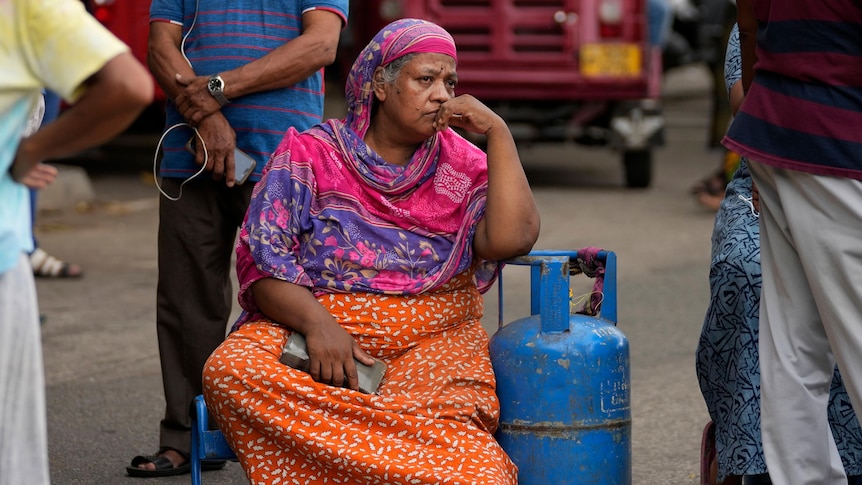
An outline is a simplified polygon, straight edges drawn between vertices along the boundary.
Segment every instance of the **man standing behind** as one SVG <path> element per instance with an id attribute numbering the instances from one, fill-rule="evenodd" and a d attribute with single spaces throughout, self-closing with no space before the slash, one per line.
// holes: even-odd
<path id="1" fill-rule="evenodd" d="M 848 483 L 828 422 L 827 407 L 834 367 L 837 362 L 854 409 L 862 410 L 862 199 L 862 4 L 857 0 L 814 2 L 791 0 L 739 0 L 738 19 L 743 58 L 743 85 L 753 72 L 753 81 L 724 142 L 730 149 L 748 158 L 753 181 L 759 192 L 762 281 L 759 346 L 761 377 L 761 416 L 764 453 L 772 483 L 787 485 L 843 485 Z"/>
<path id="2" fill-rule="evenodd" d="M 168 96 L 164 156 L 160 165 L 161 191 L 158 251 L 157 327 L 166 409 L 160 427 L 160 446 L 155 455 L 135 457 L 127 468 L 128 475 L 148 477 L 189 473 L 190 409 L 194 397 L 202 392 L 201 376 L 205 360 L 224 339 L 233 299 L 230 277 L 232 252 L 237 229 L 243 220 L 253 187 L 270 155 L 290 126 L 302 131 L 320 121 L 323 114 L 323 67 L 334 62 L 340 33 L 347 20 L 348 0 L 314 0 L 234 2 L 230 0 L 152 0 L 150 14 L 149 65 L 154 76 Z M 234 149 L 238 148 L 256 160 L 256 167 L 249 181 L 241 185 Z"/>
<path id="3" fill-rule="evenodd" d="M 40 329 L 33 271 L 27 255 L 32 249 L 29 187 L 39 189 L 52 182 L 58 172 L 41 161 L 73 153 L 103 143 L 125 129 L 152 100 L 153 85 L 144 67 L 127 52 L 128 48 L 91 17 L 78 0 L 0 0 L 0 164 L 0 484 L 49 484 L 46 426 L 46 411 Z M 73 104 L 56 121 L 31 136 L 21 139 L 30 116 L 40 99 L 46 86 Z"/>

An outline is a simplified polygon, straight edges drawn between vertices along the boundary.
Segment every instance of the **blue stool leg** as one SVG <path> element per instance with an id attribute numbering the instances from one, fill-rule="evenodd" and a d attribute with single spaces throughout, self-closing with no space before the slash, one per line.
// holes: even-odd
<path id="1" fill-rule="evenodd" d="M 192 437 L 190 463 L 191 469 L 191 481 L 192 485 L 201 485 L 201 432 L 207 428 L 207 416 L 205 404 L 203 400 L 203 396 L 200 395 L 195 398 L 194 406 L 195 410 L 192 420 L 191 432 Z"/>

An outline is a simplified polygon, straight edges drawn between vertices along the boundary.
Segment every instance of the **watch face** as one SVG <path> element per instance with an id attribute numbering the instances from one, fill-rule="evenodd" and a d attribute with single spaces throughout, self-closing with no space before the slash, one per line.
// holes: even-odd
<path id="1" fill-rule="evenodd" d="M 214 75 L 208 80 L 207 87 L 210 95 L 214 97 L 218 102 L 220 106 L 226 105 L 229 101 L 224 94 L 224 82 L 222 78 L 218 75 Z"/>
<path id="2" fill-rule="evenodd" d="M 209 80 L 208 84 L 208 88 L 210 92 L 217 92 L 222 90 L 222 83 L 221 79 L 217 78 L 213 78 Z"/>

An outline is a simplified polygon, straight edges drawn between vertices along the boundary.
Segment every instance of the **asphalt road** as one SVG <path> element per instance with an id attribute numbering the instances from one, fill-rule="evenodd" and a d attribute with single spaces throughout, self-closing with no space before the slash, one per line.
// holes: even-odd
<path id="1" fill-rule="evenodd" d="M 655 152 L 654 183 L 644 190 L 623 189 L 620 159 L 604 150 L 565 146 L 523 147 L 522 156 L 541 209 L 543 229 L 536 249 L 574 249 L 593 245 L 617 252 L 619 263 L 619 328 L 628 336 L 631 350 L 633 433 L 633 484 L 698 484 L 700 435 L 707 416 L 694 374 L 694 353 L 707 301 L 707 275 L 713 214 L 694 203 L 688 187 L 718 166 L 719 153 L 707 150 L 709 80 L 705 71 L 695 67 L 671 72 L 666 81 L 667 145 Z M 42 247 L 59 257 L 82 264 L 86 273 L 82 280 L 38 280 L 41 311 L 47 318 L 43 331 L 47 386 L 51 470 L 53 484 L 132 484 L 140 480 L 125 476 L 125 467 L 134 455 L 152 453 L 157 447 L 157 426 L 163 406 L 155 326 L 157 191 L 152 182 L 152 144 L 126 140 L 90 160 L 74 162 L 87 170 L 95 197 L 90 202 L 40 214 L 37 231 Z M 505 270 L 504 322 L 528 315 L 529 289 L 521 267 Z M 240 467 L 232 462 L 225 470 L 204 474 L 204 484 L 246 483 Z M 493 333 L 498 321 L 496 287 L 487 296 L 485 327 Z M 188 483 L 189 475 L 162 479 L 158 483 Z"/>

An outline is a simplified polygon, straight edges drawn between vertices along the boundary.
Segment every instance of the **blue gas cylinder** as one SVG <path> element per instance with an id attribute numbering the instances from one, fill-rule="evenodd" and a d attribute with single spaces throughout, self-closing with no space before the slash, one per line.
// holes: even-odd
<path id="1" fill-rule="evenodd" d="M 499 284 L 501 328 L 491 337 L 490 349 L 501 407 L 500 425 L 496 433 L 497 440 L 519 468 L 519 485 L 580 484 L 631 485 L 631 432 L 629 348 L 627 338 L 617 328 L 616 255 L 609 251 L 598 251 L 598 260 L 604 263 L 604 280 L 600 310 L 595 316 L 572 312 L 570 301 L 570 276 L 579 272 L 578 251 L 536 251 L 506 263 L 531 266 L 531 315 L 502 326 L 503 305 L 502 274 Z"/>

